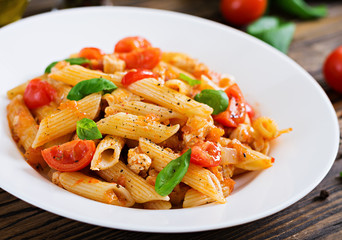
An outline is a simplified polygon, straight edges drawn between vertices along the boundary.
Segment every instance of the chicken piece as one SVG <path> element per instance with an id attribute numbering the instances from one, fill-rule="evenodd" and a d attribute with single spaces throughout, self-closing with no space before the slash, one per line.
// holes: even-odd
<path id="1" fill-rule="evenodd" d="M 128 159 L 127 157 L 128 166 L 132 171 L 138 174 L 140 173 L 138 172 L 145 170 L 146 172 L 149 168 L 151 164 L 151 159 L 148 155 L 141 153 L 138 147 L 131 149 L 128 152 Z"/>

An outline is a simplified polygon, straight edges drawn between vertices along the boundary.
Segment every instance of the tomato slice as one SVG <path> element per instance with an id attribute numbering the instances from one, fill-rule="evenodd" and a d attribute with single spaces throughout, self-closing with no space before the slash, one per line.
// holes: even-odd
<path id="1" fill-rule="evenodd" d="M 147 48 L 152 47 L 151 43 L 149 41 L 142 37 L 137 36 L 133 36 L 131 37 L 127 37 L 120 40 L 115 46 L 114 52 L 117 53 L 128 53 L 136 49 L 143 48 Z"/>
<path id="2" fill-rule="evenodd" d="M 240 89 L 237 84 L 233 84 L 232 86 L 228 87 L 225 91 L 229 99 L 229 104 L 227 110 L 217 115 L 213 115 L 214 120 L 219 123 L 227 127 L 237 127 L 237 125 L 244 122 L 245 120 L 246 114 L 246 110 L 245 101 L 242 93 Z"/>
<path id="3" fill-rule="evenodd" d="M 205 167 L 214 167 L 219 165 L 221 161 L 221 151 L 219 147 L 214 143 L 209 141 L 208 141 L 197 144 L 191 148 L 192 150 L 190 161 L 192 163 Z"/>
<path id="4" fill-rule="evenodd" d="M 255 115 L 255 112 L 253 108 L 249 103 L 245 102 L 246 112 L 248 115 L 251 120 Z"/>
<path id="5" fill-rule="evenodd" d="M 144 69 L 133 69 L 125 74 L 121 81 L 124 86 L 126 87 L 131 84 L 139 80 L 146 78 L 153 78 L 157 79 L 158 77 L 156 74 L 148 70 Z"/>
<path id="6" fill-rule="evenodd" d="M 102 59 L 103 55 L 102 51 L 98 48 L 92 47 L 88 47 L 81 49 L 81 50 L 78 55 L 81 57 L 89 59 L 93 59 L 97 60 Z"/>
<path id="7" fill-rule="evenodd" d="M 153 48 L 149 47 L 151 48 L 144 48 L 136 49 L 128 53 L 123 53 L 119 55 L 119 58 L 125 61 L 126 65 L 126 68 L 131 69 L 135 68 L 136 69 L 140 68 L 145 69 L 153 69 L 160 61 L 162 57 L 162 53 L 160 49 L 158 48 Z"/>
<path id="8" fill-rule="evenodd" d="M 90 140 L 74 140 L 61 145 L 55 146 L 42 150 L 42 155 L 47 164 L 51 167 L 59 171 L 67 172 L 71 172 L 80 170 L 87 166 L 91 161 L 95 151 L 95 143 Z"/>
<path id="9" fill-rule="evenodd" d="M 29 83 L 26 88 L 24 94 L 24 101 L 26 105 L 29 109 L 34 109 L 42 106 L 47 105 L 52 101 L 53 101 L 57 94 L 56 90 L 48 83 L 39 79 L 34 79 L 29 82 Z"/>

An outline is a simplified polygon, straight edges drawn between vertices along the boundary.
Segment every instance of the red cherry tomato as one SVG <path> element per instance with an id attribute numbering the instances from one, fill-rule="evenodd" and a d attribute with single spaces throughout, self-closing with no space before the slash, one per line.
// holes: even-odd
<path id="1" fill-rule="evenodd" d="M 115 46 L 114 52 L 117 53 L 127 53 L 132 51 L 136 49 L 152 47 L 151 43 L 149 41 L 142 37 L 136 36 L 132 36 L 134 37 L 127 37 L 120 40 Z"/>
<path id="2" fill-rule="evenodd" d="M 248 115 L 251 120 L 255 115 L 255 112 L 252 106 L 246 102 L 245 101 L 246 112 Z"/>
<path id="3" fill-rule="evenodd" d="M 125 61 L 126 65 L 126 68 L 131 69 L 135 68 L 136 69 L 140 68 L 147 69 L 152 69 L 160 62 L 162 55 L 162 51 L 158 48 L 142 48 L 140 49 L 136 49 L 128 53 L 123 53 L 119 55 L 120 58 Z"/>
<path id="4" fill-rule="evenodd" d="M 219 165 L 221 161 L 221 151 L 219 147 L 214 143 L 209 141 L 205 141 L 207 142 L 200 143 L 192 147 L 191 154 L 190 162 L 204 167 L 214 167 Z"/>
<path id="5" fill-rule="evenodd" d="M 102 51 L 100 49 L 93 47 L 88 47 L 84 48 L 80 51 L 78 55 L 80 56 L 78 57 L 81 57 L 89 59 L 94 59 L 99 60 L 97 59 L 102 59 L 103 55 Z"/>
<path id="6" fill-rule="evenodd" d="M 213 115 L 214 120 L 223 125 L 227 127 L 237 127 L 237 125 L 244 122 L 245 120 L 246 114 L 246 110 L 245 101 L 241 91 L 237 84 L 233 84 L 232 86 L 228 87 L 225 91 L 229 99 L 229 104 L 227 109 L 223 112 L 217 115 Z"/>
<path id="7" fill-rule="evenodd" d="M 125 74 L 121 81 L 123 85 L 127 87 L 129 85 L 139 80 L 146 78 L 153 78 L 157 79 L 158 77 L 156 74 L 148 70 L 144 69 L 133 69 Z"/>
<path id="8" fill-rule="evenodd" d="M 342 93 L 342 46 L 340 46 L 334 50 L 326 59 L 323 67 L 323 71 L 325 78 L 326 82 L 335 90 L 338 92 Z"/>
<path id="9" fill-rule="evenodd" d="M 59 171 L 67 172 L 71 172 L 80 170 L 87 166 L 91 161 L 95 151 L 95 143 L 90 140 L 73 140 L 75 141 L 68 142 L 61 145 L 55 146 L 42 150 L 42 155 L 47 164 L 51 167 Z"/>
<path id="10" fill-rule="evenodd" d="M 42 106 L 47 105 L 52 101 L 53 101 L 57 94 L 56 90 L 48 83 L 39 79 L 34 79 L 29 82 L 29 83 L 26 88 L 24 94 L 24 101 L 26 105 L 29 109 L 34 109 Z"/>
<path id="11" fill-rule="evenodd" d="M 248 24 L 254 21 L 263 15 L 266 9 L 267 5 L 267 0 L 221 0 L 220 6 L 221 12 L 224 18 L 230 23 L 239 26 Z"/>

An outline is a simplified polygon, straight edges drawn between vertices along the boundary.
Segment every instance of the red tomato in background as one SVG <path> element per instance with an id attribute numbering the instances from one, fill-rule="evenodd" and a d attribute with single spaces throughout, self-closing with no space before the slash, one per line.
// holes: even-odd
<path id="1" fill-rule="evenodd" d="M 245 120 L 246 115 L 246 111 L 245 100 L 241 91 L 237 84 L 233 84 L 232 86 L 228 87 L 225 91 L 229 99 L 229 103 L 228 107 L 225 111 L 220 113 L 217 115 L 213 115 L 213 119 L 217 122 L 227 127 L 237 127 L 237 125 L 244 122 Z"/>
<path id="2" fill-rule="evenodd" d="M 231 24 L 239 26 L 246 25 L 256 20 L 263 15 L 266 9 L 267 5 L 267 0 L 221 0 L 220 6 L 221 12 L 224 18 Z"/>
<path id="3" fill-rule="evenodd" d="M 120 40 L 115 46 L 114 52 L 117 53 L 127 53 L 132 51 L 136 49 L 152 47 L 151 43 L 149 41 L 142 37 L 136 36 L 132 36 L 134 37 L 127 37 Z"/>
<path id="4" fill-rule="evenodd" d="M 191 155 L 190 162 L 204 167 L 214 167 L 219 165 L 221 161 L 221 151 L 219 147 L 214 143 L 209 141 L 208 141 L 197 144 L 191 148 Z"/>
<path id="5" fill-rule="evenodd" d="M 342 46 L 340 46 L 337 48 L 332 52 L 330 54 L 326 59 L 323 67 L 323 71 L 325 78 L 326 82 L 335 90 L 341 93 L 342 93 Z"/>
<path id="6" fill-rule="evenodd" d="M 134 69 L 125 74 L 121 81 L 123 85 L 127 87 L 129 85 L 139 80 L 146 78 L 153 78 L 157 79 L 158 77 L 156 74 L 148 70 L 144 69 L 137 69 L 139 70 Z"/>
<path id="7" fill-rule="evenodd" d="M 34 79 L 29 82 L 29 83 L 26 88 L 24 94 L 24 101 L 26 105 L 29 109 L 34 109 L 42 106 L 47 105 L 52 101 L 53 101 L 57 94 L 56 90 L 48 83 L 39 79 Z"/>
<path id="8" fill-rule="evenodd" d="M 136 69 L 140 68 L 145 69 L 153 69 L 160 61 L 162 57 L 162 53 L 160 49 L 158 48 L 153 48 L 149 47 L 151 48 L 144 48 L 136 49 L 128 53 L 123 53 L 119 55 L 119 58 L 125 61 L 126 65 L 126 68 L 131 69 L 135 68 Z"/>
<path id="9" fill-rule="evenodd" d="M 73 140 L 75 141 L 68 142 L 61 145 L 55 146 L 42 150 L 42 155 L 47 164 L 51 167 L 59 171 L 68 172 L 77 171 L 87 166 L 91 161 L 95 151 L 95 143 L 90 140 Z"/>
<path id="10" fill-rule="evenodd" d="M 97 60 L 102 59 L 103 55 L 102 51 L 100 49 L 93 47 L 88 47 L 81 49 L 81 50 L 78 55 L 81 57 L 89 59 L 93 59 Z"/>

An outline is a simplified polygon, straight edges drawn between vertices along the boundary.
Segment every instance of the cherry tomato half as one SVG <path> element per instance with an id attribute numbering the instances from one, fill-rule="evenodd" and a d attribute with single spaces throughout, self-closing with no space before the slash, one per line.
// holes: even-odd
<path id="1" fill-rule="evenodd" d="M 215 143 L 208 141 L 200 143 L 192 147 L 190 162 L 204 167 L 214 167 L 219 165 L 221 161 L 221 150 Z"/>
<path id="2" fill-rule="evenodd" d="M 230 23 L 239 26 L 245 25 L 250 23 L 254 21 L 263 15 L 266 9 L 267 5 L 267 0 L 221 0 L 220 6 L 221 12 L 224 18 Z"/>
<path id="3" fill-rule="evenodd" d="M 326 82 L 335 90 L 338 92 L 342 93 L 342 46 L 340 46 L 334 50 L 326 59 L 323 67 L 323 71 L 325 78 Z"/>
<path id="4" fill-rule="evenodd" d="M 75 141 L 68 142 L 61 145 L 55 146 L 42 150 L 42 155 L 47 164 L 51 167 L 59 171 L 68 172 L 77 171 L 87 166 L 91 161 L 95 151 L 95 143 L 90 140 L 73 140 Z"/>
<path id="5" fill-rule="evenodd" d="M 26 88 L 24 94 L 24 101 L 26 105 L 29 109 L 34 109 L 42 106 L 47 105 L 52 101 L 53 101 L 57 94 L 56 90 L 48 83 L 39 79 L 34 79 L 29 82 L 29 83 Z"/>
<path id="6" fill-rule="evenodd" d="M 115 46 L 114 52 L 117 53 L 127 53 L 132 51 L 136 49 L 152 47 L 151 43 L 149 41 L 142 37 L 136 36 L 132 36 L 134 37 L 127 37 L 120 40 Z"/>
<path id="7" fill-rule="evenodd" d="M 100 49 L 93 47 L 88 47 L 81 49 L 81 50 L 78 55 L 81 57 L 89 59 L 95 59 L 97 60 L 102 59 L 103 55 L 102 51 Z"/>
<path id="8" fill-rule="evenodd" d="M 129 85 L 139 80 L 146 78 L 153 78 L 157 79 L 158 77 L 156 74 L 148 70 L 144 69 L 133 69 L 125 74 L 121 81 L 123 85 L 127 87 Z"/>
<path id="9" fill-rule="evenodd" d="M 136 49 L 128 53 L 123 53 L 119 55 L 119 59 L 120 58 L 125 61 L 126 65 L 126 68 L 131 69 L 135 68 L 136 69 L 140 68 L 145 69 L 152 69 L 160 62 L 162 55 L 162 51 L 158 48 L 143 48 L 139 49 Z"/>
<path id="10" fill-rule="evenodd" d="M 237 84 L 233 84 L 232 86 L 228 87 L 225 91 L 229 99 L 229 103 L 228 107 L 225 111 L 220 113 L 217 115 L 213 115 L 213 119 L 219 123 L 227 127 L 237 127 L 237 125 L 244 122 L 245 120 L 246 114 L 246 110 L 245 101 L 242 93 L 240 89 Z"/>

